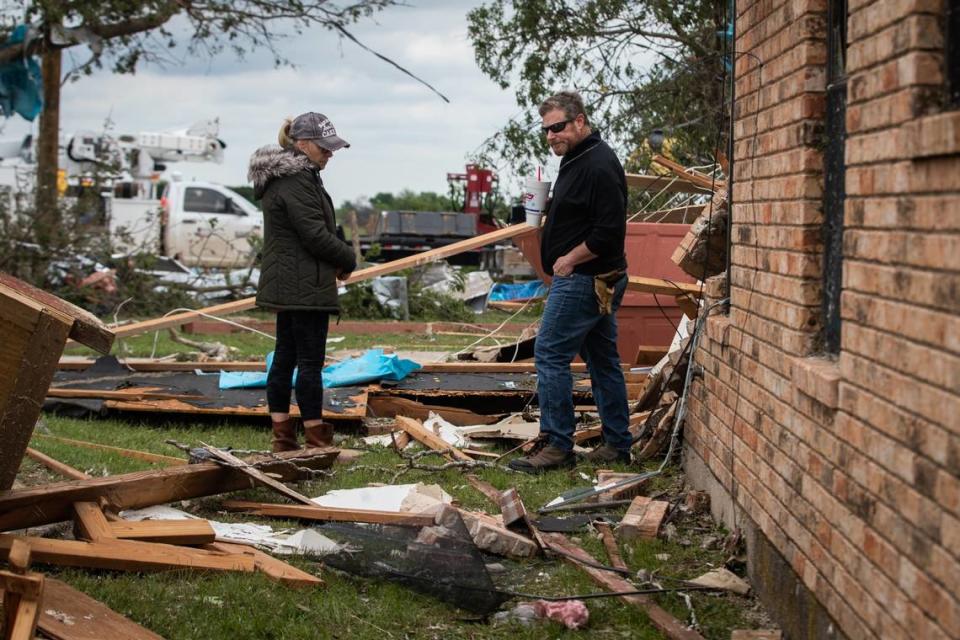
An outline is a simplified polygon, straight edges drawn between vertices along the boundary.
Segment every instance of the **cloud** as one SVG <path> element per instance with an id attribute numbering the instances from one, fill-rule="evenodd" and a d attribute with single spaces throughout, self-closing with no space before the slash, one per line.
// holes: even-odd
<path id="1" fill-rule="evenodd" d="M 101 130 L 107 117 L 112 121 L 115 134 L 184 128 L 197 120 L 220 117 L 220 136 L 227 144 L 223 165 L 186 163 L 168 165 L 185 176 L 233 185 L 246 184 L 246 164 L 251 152 L 261 145 L 274 143 L 283 117 L 311 110 L 325 112 L 353 147 L 338 153 L 324 174 L 336 202 L 382 191 L 447 191 L 446 172 L 462 170 L 467 155 L 518 111 L 511 91 L 502 90 L 478 71 L 466 33 L 466 11 L 479 3 L 450 0 L 390 8 L 352 29 L 359 38 L 424 78 L 452 99 L 450 104 L 444 103 L 426 88 L 351 43 L 340 41 L 327 31 L 315 29 L 284 43 L 283 53 L 299 65 L 295 68 L 274 68 L 267 52 L 255 51 L 243 62 L 226 53 L 211 61 L 198 57 L 175 67 L 146 66 L 133 75 L 117 76 L 104 71 L 63 86 L 61 131 Z M 16 137 L 36 128 L 22 121 L 9 120 L 1 137 Z"/>

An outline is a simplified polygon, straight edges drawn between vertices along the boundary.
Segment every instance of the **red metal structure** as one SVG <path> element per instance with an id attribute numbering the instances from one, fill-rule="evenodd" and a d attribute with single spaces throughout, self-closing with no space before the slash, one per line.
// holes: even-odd
<path id="1" fill-rule="evenodd" d="M 492 170 L 482 168 L 475 164 L 466 164 L 466 173 L 447 173 L 447 182 L 465 182 L 465 190 L 463 212 L 478 215 L 477 227 L 478 234 L 486 233 L 496 229 L 489 217 L 484 214 L 484 199 L 493 192 L 497 178 Z"/>

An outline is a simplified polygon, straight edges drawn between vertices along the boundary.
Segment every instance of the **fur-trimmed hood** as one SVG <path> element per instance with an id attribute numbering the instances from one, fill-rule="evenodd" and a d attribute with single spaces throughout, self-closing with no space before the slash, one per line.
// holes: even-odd
<path id="1" fill-rule="evenodd" d="M 277 145 L 267 145 L 256 150 L 251 156 L 248 169 L 248 181 L 253 184 L 255 197 L 258 199 L 262 198 L 267 186 L 271 180 L 293 174 L 305 170 L 315 170 L 316 166 L 304 155 L 290 150 L 286 150 Z"/>

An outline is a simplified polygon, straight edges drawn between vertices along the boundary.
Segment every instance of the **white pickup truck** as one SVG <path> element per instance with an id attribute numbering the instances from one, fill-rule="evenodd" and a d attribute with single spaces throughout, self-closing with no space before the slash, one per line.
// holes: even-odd
<path id="1" fill-rule="evenodd" d="M 263 216 L 260 210 L 238 193 L 215 183 L 193 181 L 187 182 L 174 180 L 167 185 L 160 199 L 109 197 L 107 201 L 107 218 L 115 249 L 122 252 L 148 252 L 175 258 L 186 266 L 225 268 L 248 267 L 254 258 L 251 238 L 263 234 Z"/>

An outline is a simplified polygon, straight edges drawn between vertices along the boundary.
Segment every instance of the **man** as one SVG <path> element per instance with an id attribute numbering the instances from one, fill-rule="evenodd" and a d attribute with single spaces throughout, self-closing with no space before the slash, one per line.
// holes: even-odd
<path id="1" fill-rule="evenodd" d="M 575 423 L 571 362 L 579 353 L 590 371 L 592 390 L 601 419 L 603 444 L 585 456 L 592 463 L 630 462 L 631 439 L 625 382 L 617 349 L 617 328 L 615 316 L 627 286 L 625 248 L 627 190 L 624 169 L 612 150 L 590 126 L 580 95 L 574 92 L 561 92 L 546 100 L 539 108 L 543 132 L 552 151 L 562 159 L 541 236 L 541 257 L 543 269 L 553 277 L 536 342 L 535 354 L 540 412 L 540 438 L 531 453 L 510 462 L 510 468 L 531 473 L 572 466 L 577 462 L 572 452 Z"/>

